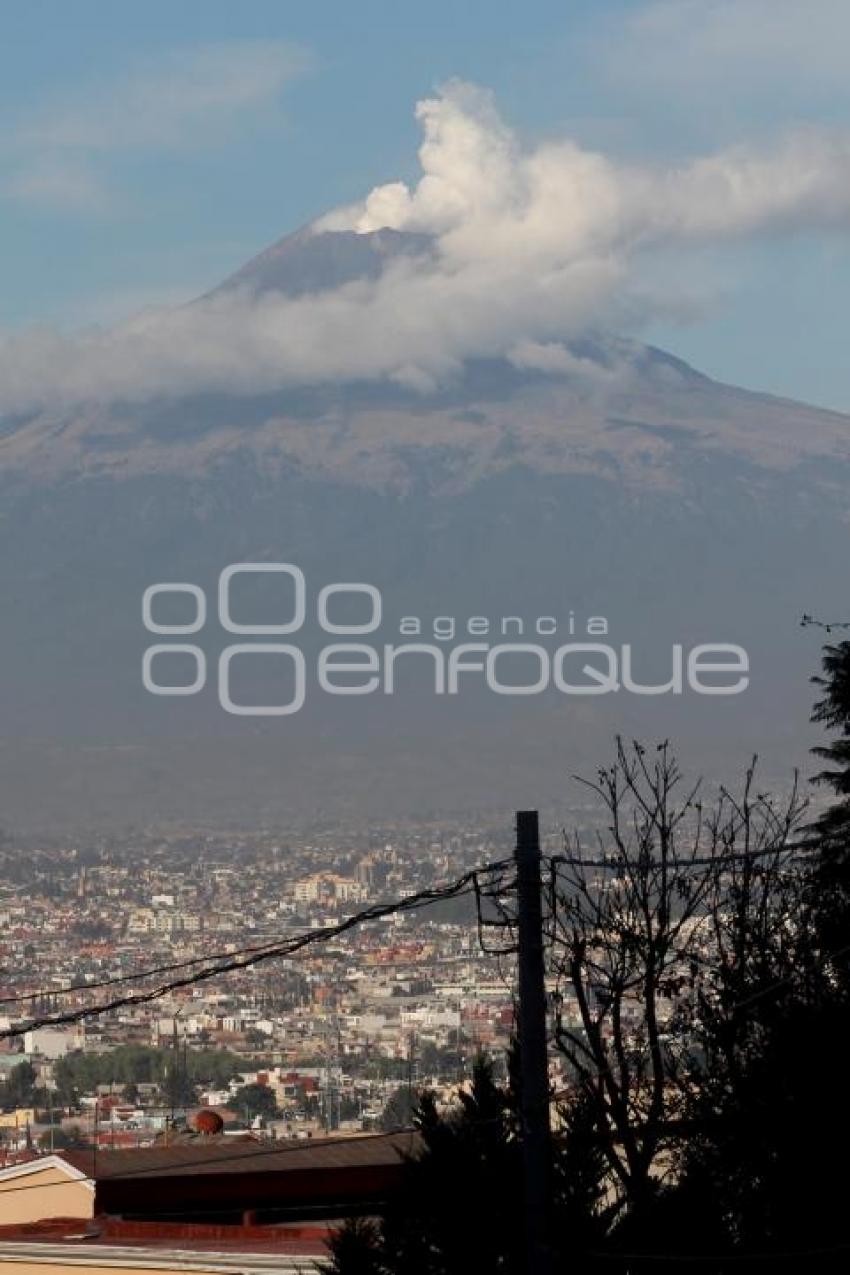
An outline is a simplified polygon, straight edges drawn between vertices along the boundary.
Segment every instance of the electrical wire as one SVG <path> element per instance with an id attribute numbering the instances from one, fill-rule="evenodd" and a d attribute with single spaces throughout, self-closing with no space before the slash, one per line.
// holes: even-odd
<path id="1" fill-rule="evenodd" d="M 48 1015 L 0 1032 L 0 1039 L 15 1037 L 42 1026 L 65 1024 L 104 1014 L 118 1008 L 151 1002 L 179 989 L 280 956 L 288 956 L 311 945 L 332 939 L 363 923 L 429 906 L 439 901 L 474 894 L 480 907 L 483 898 L 499 897 L 499 889 L 489 894 L 481 888 L 480 878 L 508 867 L 513 860 L 505 859 L 473 869 L 445 886 L 428 889 L 389 903 L 376 905 L 360 912 L 335 925 L 298 934 L 283 942 L 242 948 L 227 954 L 227 960 L 216 956 L 200 957 L 101 982 L 70 987 L 53 996 L 103 986 L 122 985 L 161 973 L 187 969 L 209 960 L 217 963 L 151 989 L 57 1015 Z M 608 1260 L 659 1260 L 691 1263 L 711 1261 L 769 1260 L 798 1254 L 739 1254 L 719 1256 L 599 1253 Z M 258 1148 L 244 1154 L 205 1159 L 202 1164 L 232 1164 L 238 1160 L 305 1151 L 303 1143 L 277 1148 Z M 734 859 L 758 858 L 803 848 L 812 850 L 811 842 L 730 856 L 721 856 L 703 861 L 706 867 Z M 732 1008 L 743 1008 L 799 978 L 799 969 L 737 1003 Z M 619 866 L 611 861 L 596 861 L 570 856 L 550 856 L 549 864 L 609 868 Z M 162 1165 L 111 1174 L 99 1180 L 112 1181 L 162 1172 Z M 850 952 L 850 944 L 812 962 L 811 968 Z M 799 1256 L 844 1251 L 844 1247 L 799 1251 Z M 311 1145 L 325 1147 L 343 1142 L 350 1144 L 351 1139 L 341 1138 L 320 1140 Z M 8 1188 L 3 1194 L 45 1188 L 35 1184 Z M 685 866 L 700 866 L 700 861 L 690 858 Z M 74 1181 L 98 1181 L 95 1177 L 74 1178 Z M 38 992 L 19 999 L 38 999 Z M 180 1166 L 192 1170 L 191 1159 Z"/>
<path id="2" fill-rule="evenodd" d="M 197 970 L 148 990 L 116 997 L 97 1004 L 33 1018 L 0 1031 L 0 1039 L 15 1038 L 42 1027 L 74 1024 L 87 1018 L 100 1016 L 118 1009 L 153 1002 L 174 991 L 235 971 L 250 968 L 270 959 L 289 956 L 308 947 L 336 938 L 359 925 L 392 915 L 414 911 L 441 901 L 461 897 L 475 892 L 479 877 L 504 868 L 511 860 L 502 860 L 473 869 L 445 886 L 433 887 L 385 904 L 378 904 L 355 914 L 334 925 L 303 932 L 279 943 L 251 949 L 242 949 L 243 954 L 228 954 L 228 958 L 201 970 Z M 198 958 L 174 964 L 174 969 L 188 969 L 198 963 Z M 137 982 L 143 976 L 139 974 L 118 979 L 106 985 L 120 985 L 132 979 Z"/>

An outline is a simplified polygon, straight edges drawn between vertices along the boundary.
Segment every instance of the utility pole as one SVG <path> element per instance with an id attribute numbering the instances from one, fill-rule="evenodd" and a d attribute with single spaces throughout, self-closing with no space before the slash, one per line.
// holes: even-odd
<path id="1" fill-rule="evenodd" d="M 340 1070 L 341 1034 L 338 1015 L 335 1010 L 333 1016 L 329 1017 L 325 1025 L 325 1067 L 322 1116 L 325 1132 L 331 1132 L 339 1127 L 341 1098 L 340 1089 L 341 1081 Z"/>
<path id="2" fill-rule="evenodd" d="M 415 1061 L 416 1039 L 415 1031 L 411 1031 L 408 1036 L 407 1069 L 407 1088 L 409 1108 L 412 1110 L 414 1105 L 414 1081 Z"/>
<path id="3" fill-rule="evenodd" d="M 520 1061 L 522 1155 L 524 1172 L 526 1259 L 527 1275 L 551 1275 L 553 1264 L 550 1240 L 551 1199 L 551 1161 L 546 999 L 544 972 L 541 895 L 541 857 L 537 811 L 518 811 L 516 818 L 516 861 L 518 896 L 518 945 L 519 1021 L 518 1026 Z"/>

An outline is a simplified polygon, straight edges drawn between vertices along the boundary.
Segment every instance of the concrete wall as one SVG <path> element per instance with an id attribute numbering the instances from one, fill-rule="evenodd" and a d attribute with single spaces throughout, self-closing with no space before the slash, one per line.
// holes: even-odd
<path id="1" fill-rule="evenodd" d="M 120 1271 L 124 1275 L 150 1275 L 151 1270 L 166 1275 L 227 1275 L 313 1275 L 316 1269 L 316 1257 L 224 1252 L 203 1253 L 152 1248 L 130 1249 L 125 1247 L 97 1246 L 85 1253 L 78 1247 L 42 1243 L 0 1242 L 0 1275 L 103 1275 L 110 1271 Z"/>
<path id="2" fill-rule="evenodd" d="M 93 1216 L 94 1193 L 87 1183 L 69 1179 L 67 1175 L 53 1165 L 49 1165 L 32 1172 L 24 1173 L 0 1181 L 0 1226 L 16 1225 L 51 1218 L 73 1218 L 88 1219 Z"/>

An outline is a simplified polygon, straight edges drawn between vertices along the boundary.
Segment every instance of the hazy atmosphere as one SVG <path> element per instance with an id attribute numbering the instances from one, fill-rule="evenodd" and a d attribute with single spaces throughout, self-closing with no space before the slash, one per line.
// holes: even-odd
<path id="1" fill-rule="evenodd" d="M 850 4 L 845 0 L 434 0 L 428 5 L 332 0 L 0 0 L 0 1275 L 141 1271 L 297 1275 L 838 1275 L 846 1269 L 847 1022 L 850 1005 L 850 253 Z"/>
<path id="2" fill-rule="evenodd" d="M 568 775 L 602 755 L 617 731 L 674 737 L 698 769 L 740 765 L 758 751 L 770 777 L 783 784 L 813 737 L 805 708 L 818 645 L 798 624 L 804 611 L 830 618 L 846 585 L 847 363 L 841 351 L 850 213 L 850 148 L 841 44 L 848 14 L 840 3 L 735 2 L 538 6 L 531 17 L 501 5 L 448 6 L 414 22 L 387 7 L 251 5 L 246 16 L 221 3 L 140 12 L 79 0 L 70 27 L 56 5 L 8 6 L 0 222 L 5 261 L 0 334 L 0 491 L 3 500 L 4 672 L 0 790 L 7 824 L 223 817 L 479 809 L 528 791 L 552 809 L 569 800 Z M 226 646 L 214 605 L 219 574 L 237 563 L 292 564 L 307 578 L 306 642 L 317 659 L 316 598 L 325 586 L 364 581 L 381 595 L 380 646 L 400 641 L 412 616 L 440 651 L 477 637 L 528 643 L 541 619 L 555 644 L 606 635 L 649 684 L 664 685 L 692 647 L 715 643 L 747 651 L 747 691 L 738 697 L 580 692 L 492 693 L 469 671 L 441 695 L 434 655 L 406 656 L 405 674 L 373 695 L 311 694 L 294 716 L 276 691 L 280 660 L 236 660 L 272 713 L 225 713 L 208 671 Z M 160 654 L 161 681 L 179 687 L 189 660 L 204 660 L 204 681 L 192 695 L 151 696 L 142 683 L 144 590 L 171 581 L 201 589 L 209 612 L 202 653 Z M 274 626 L 283 576 L 263 570 L 253 623 Z M 432 635 L 440 616 L 458 633 Z"/>

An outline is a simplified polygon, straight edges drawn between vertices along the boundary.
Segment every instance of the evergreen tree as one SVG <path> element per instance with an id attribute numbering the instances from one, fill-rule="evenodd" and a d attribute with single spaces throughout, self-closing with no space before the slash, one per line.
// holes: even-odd
<path id="1" fill-rule="evenodd" d="M 488 1061 L 477 1060 L 470 1088 L 459 1092 L 456 1107 L 441 1113 L 431 1094 L 422 1095 L 414 1117 L 419 1145 L 412 1143 L 399 1193 L 386 1207 L 377 1229 L 352 1221 L 336 1234 L 327 1275 L 498 1275 L 525 1275 L 525 1261 L 522 1216 L 523 1179 L 517 1103 L 518 1071 L 515 1049 L 510 1059 L 508 1086 L 497 1085 Z M 591 1268 L 581 1254 L 602 1246 L 607 1222 L 603 1183 L 606 1167 L 593 1126 L 594 1114 L 580 1097 L 562 1112 L 563 1131 L 552 1139 L 554 1235 L 564 1269 L 578 1275 Z"/>
<path id="2" fill-rule="evenodd" d="M 468 1271 L 520 1272 L 522 1264 L 522 1228 L 515 1225 L 515 1213 L 522 1186 L 513 1096 L 495 1083 L 489 1062 L 477 1059 L 469 1091 L 460 1090 L 457 1108 L 445 1115 L 439 1111 L 432 1095 L 423 1094 L 414 1121 L 421 1140 L 421 1149 L 408 1162 L 404 1198 L 384 1216 L 382 1231 L 386 1265 L 393 1275 L 466 1275 Z"/>
<path id="3" fill-rule="evenodd" d="M 823 675 L 811 679 L 823 692 L 812 713 L 812 720 L 825 726 L 837 734 L 828 744 L 813 749 L 814 754 L 828 764 L 814 778 L 814 782 L 830 787 L 837 798 L 813 827 L 820 851 L 813 891 L 820 939 L 825 950 L 845 959 L 838 961 L 838 970 L 846 980 L 849 971 L 846 950 L 850 934 L 850 640 L 824 647 L 822 662 Z"/>
<path id="4" fill-rule="evenodd" d="M 331 1234 L 327 1244 L 330 1255 L 329 1261 L 316 1268 L 323 1275 L 389 1275 L 381 1257 L 382 1248 L 379 1227 L 369 1219 L 352 1218 Z"/>
<path id="5" fill-rule="evenodd" d="M 847 1248 L 842 1205 L 843 1176 L 828 1167 L 850 1135 L 850 1102 L 843 1079 L 850 986 L 846 953 L 850 921 L 850 641 L 824 648 L 823 675 L 812 680 L 822 691 L 811 718 L 837 732 L 837 737 L 813 752 L 827 764 L 815 780 L 830 787 L 839 799 L 808 829 L 813 854 L 794 869 L 775 873 L 760 860 L 732 891 L 717 932 L 722 940 L 709 994 L 701 999 L 699 1015 L 703 1068 L 688 1109 L 688 1130 L 681 1161 L 682 1178 L 651 1222 L 654 1234 L 664 1233 L 675 1250 L 675 1236 L 683 1236 L 679 1251 L 695 1251 L 686 1235 L 698 1237 L 697 1251 L 730 1253 L 738 1271 L 837 1271 L 846 1267 Z M 745 881 L 750 895 L 740 895 Z"/>
<path id="6" fill-rule="evenodd" d="M 391 1095 L 384 1107 L 380 1120 L 381 1131 L 392 1132 L 411 1128 L 413 1125 L 418 1102 L 417 1094 L 407 1086 L 399 1086 Z"/>

